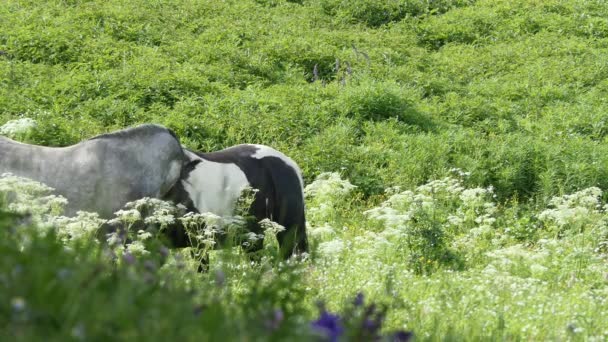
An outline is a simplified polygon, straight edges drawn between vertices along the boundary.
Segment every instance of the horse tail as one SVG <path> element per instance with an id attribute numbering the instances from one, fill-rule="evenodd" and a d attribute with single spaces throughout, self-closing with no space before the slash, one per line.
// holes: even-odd
<path id="1" fill-rule="evenodd" d="M 274 205 L 269 206 L 271 213 L 271 219 L 285 228 L 285 230 L 277 234 L 277 239 L 279 243 L 281 251 L 281 255 L 285 258 L 289 258 L 293 253 L 301 253 L 308 252 L 308 243 L 306 231 L 305 206 L 303 192 L 303 185 L 300 171 L 280 158 L 268 158 L 264 158 L 267 162 L 267 168 L 271 176 L 274 192 Z"/>

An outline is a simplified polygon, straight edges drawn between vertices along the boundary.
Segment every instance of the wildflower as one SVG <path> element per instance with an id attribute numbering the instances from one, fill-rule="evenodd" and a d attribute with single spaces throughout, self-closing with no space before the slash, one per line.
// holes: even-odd
<path id="1" fill-rule="evenodd" d="M 576 325 L 578 324 L 574 323 L 570 322 L 572 323 L 568 323 L 567 328 L 568 331 L 575 334 L 584 332 L 584 329 Z"/>
<path id="2" fill-rule="evenodd" d="M 131 253 L 127 252 L 123 254 L 123 260 L 128 264 L 134 264 L 136 259 L 135 258 Z"/>
<path id="3" fill-rule="evenodd" d="M 583 222 L 592 214 L 598 213 L 601 206 L 600 201 L 602 190 L 596 187 L 592 187 L 577 192 L 573 194 L 557 197 L 553 197 L 550 201 L 550 208 L 540 213 L 539 220 L 547 222 L 553 222 L 559 227 L 579 222 Z"/>
<path id="4" fill-rule="evenodd" d="M 321 243 L 318 247 L 318 251 L 323 255 L 330 256 L 334 256 L 341 253 L 344 249 L 344 243 L 341 239 L 336 239 L 331 241 Z"/>
<path id="5" fill-rule="evenodd" d="M 138 210 L 134 209 L 131 209 L 127 210 L 120 210 L 115 213 L 116 216 L 122 220 L 126 222 L 134 222 L 140 219 L 141 219 L 141 214 Z"/>
<path id="6" fill-rule="evenodd" d="M 457 168 L 453 168 L 448 171 L 452 173 L 453 173 L 462 178 L 466 178 L 470 176 L 471 174 L 471 172 L 466 172 L 461 169 Z"/>
<path id="7" fill-rule="evenodd" d="M 307 211 L 308 221 L 316 223 L 329 221 L 335 214 L 335 207 L 342 202 L 356 187 L 347 180 L 343 180 L 338 173 L 322 173 L 310 184 L 304 190 L 305 196 L 311 199 L 311 205 Z"/>
<path id="8" fill-rule="evenodd" d="M 118 232 L 114 232 L 107 235 L 107 244 L 111 247 L 117 246 L 122 244 L 123 242 L 123 240 Z"/>
<path id="9" fill-rule="evenodd" d="M 202 305 L 196 305 L 193 309 L 193 314 L 196 316 L 200 316 L 202 313 L 204 309 L 204 306 Z"/>
<path id="10" fill-rule="evenodd" d="M 161 246 L 159 249 L 159 253 L 163 259 L 168 257 L 170 252 L 168 248 L 164 246 Z"/>
<path id="11" fill-rule="evenodd" d="M 266 219 L 261 220 L 259 223 L 262 229 L 264 229 L 264 234 L 269 235 L 275 235 L 279 233 L 280 232 L 285 230 L 285 227 L 277 223 L 266 218 Z"/>
<path id="12" fill-rule="evenodd" d="M 151 260 L 146 260 L 143 265 L 144 265 L 144 267 L 147 271 L 152 272 L 156 269 L 156 267 L 155 263 Z"/>
<path id="13" fill-rule="evenodd" d="M 148 239 L 152 237 L 152 234 L 143 230 L 139 230 L 138 233 L 138 237 L 137 235 L 138 240 L 143 241 Z"/>
<path id="14" fill-rule="evenodd" d="M 364 297 L 363 293 L 359 292 L 356 296 L 353 303 L 354 303 L 355 306 L 362 306 L 364 302 Z"/>
<path id="15" fill-rule="evenodd" d="M 14 312 L 21 312 L 25 310 L 26 306 L 26 304 L 25 300 L 21 297 L 14 297 L 11 301 L 11 306 Z"/>
<path id="16" fill-rule="evenodd" d="M 83 323 L 79 323 L 75 326 L 74 326 L 71 332 L 72 337 L 73 337 L 78 340 L 86 340 L 85 327 Z"/>
<path id="17" fill-rule="evenodd" d="M 329 339 L 329 341 L 336 342 L 340 336 L 342 336 L 344 329 L 341 322 L 341 318 L 337 315 L 332 314 L 324 310 L 323 310 L 319 318 L 311 323 L 313 330 L 319 332 Z"/>
<path id="18" fill-rule="evenodd" d="M 469 189 L 463 190 L 461 194 L 460 195 L 460 199 L 463 201 L 464 205 L 470 206 L 471 205 L 476 205 L 483 202 L 484 198 L 488 191 L 486 189 L 480 188 L 472 188 L 474 189 Z"/>
<path id="19" fill-rule="evenodd" d="M 447 218 L 449 224 L 456 226 L 459 226 L 464 223 L 465 220 L 461 217 L 456 215 L 449 215 Z"/>
<path id="20" fill-rule="evenodd" d="M 548 268 L 542 265 L 538 264 L 533 264 L 530 266 L 530 270 L 534 275 L 539 276 L 545 273 L 548 269 Z"/>
<path id="21" fill-rule="evenodd" d="M 211 249 L 216 243 L 216 241 L 211 238 L 202 238 L 204 239 L 200 239 L 201 244 L 205 246 L 206 249 Z"/>
<path id="22" fill-rule="evenodd" d="M 11 120 L 5 123 L 4 125 L 0 126 L 0 135 L 4 135 L 13 138 L 15 138 L 21 135 L 24 135 L 29 133 L 35 129 L 37 125 L 36 121 L 30 118 L 20 118 L 22 119 Z"/>
<path id="23" fill-rule="evenodd" d="M 311 227 L 309 231 L 311 236 L 318 238 L 325 238 L 331 236 L 335 234 L 334 230 L 329 224 L 325 223 L 324 225 L 317 227 Z"/>
<path id="24" fill-rule="evenodd" d="M 273 330 L 274 330 L 278 329 L 281 323 L 283 322 L 284 318 L 284 314 L 282 310 L 281 309 L 277 309 L 273 311 L 272 316 L 271 318 L 266 321 L 266 325 L 268 329 Z"/>
<path id="25" fill-rule="evenodd" d="M 144 245 L 142 241 L 134 241 L 126 246 L 127 252 L 133 255 L 145 255 L 150 253 L 146 250 Z"/>
<path id="26" fill-rule="evenodd" d="M 357 187 L 351 184 L 348 180 L 343 180 L 338 173 L 320 173 L 315 180 L 304 189 L 305 196 L 318 197 L 331 197 L 329 198 L 339 197 L 347 194 Z"/>
<path id="27" fill-rule="evenodd" d="M 405 342 L 410 341 L 413 337 L 414 336 L 412 332 L 409 332 L 401 330 L 390 334 L 389 341 L 400 342 Z"/>
<path id="28" fill-rule="evenodd" d="M 72 273 L 72 271 L 68 269 L 64 268 L 62 268 L 57 271 L 57 278 L 64 280 L 68 278 Z"/>
<path id="29" fill-rule="evenodd" d="M 165 227 L 175 222 L 175 218 L 173 215 L 169 214 L 164 214 L 157 212 L 155 212 L 152 216 L 146 217 L 145 221 L 143 221 L 147 224 L 158 224 L 162 226 L 160 227 Z"/>

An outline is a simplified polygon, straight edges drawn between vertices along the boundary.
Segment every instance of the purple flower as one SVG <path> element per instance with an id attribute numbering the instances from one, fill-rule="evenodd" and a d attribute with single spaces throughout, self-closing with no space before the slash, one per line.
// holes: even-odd
<path id="1" fill-rule="evenodd" d="M 390 337 L 390 341 L 397 342 L 404 342 L 409 341 L 413 338 L 413 334 L 414 333 L 401 330 L 393 333 Z"/>
<path id="2" fill-rule="evenodd" d="M 381 326 L 381 322 L 378 321 L 370 318 L 368 318 L 363 321 L 363 326 L 364 330 L 372 334 L 374 334 L 379 330 Z"/>
<path id="3" fill-rule="evenodd" d="M 204 306 L 202 305 L 196 305 L 193 309 L 193 314 L 196 316 L 200 316 L 202 313 L 204 309 Z"/>
<path id="4" fill-rule="evenodd" d="M 268 329 L 273 330 L 277 330 L 280 326 L 284 319 L 284 314 L 282 310 L 280 309 L 276 309 L 273 313 L 271 318 L 266 321 L 266 325 Z"/>
<path id="5" fill-rule="evenodd" d="M 123 259 L 127 264 L 131 264 L 135 263 L 135 258 L 131 253 L 127 252 L 123 254 Z"/>
<path id="6" fill-rule="evenodd" d="M 146 260 L 144 263 L 144 268 L 148 271 L 150 272 L 154 272 L 156 267 L 155 263 L 154 262 L 150 260 Z"/>
<path id="7" fill-rule="evenodd" d="M 359 292 L 356 296 L 353 303 L 354 303 L 355 306 L 362 306 L 364 302 L 364 297 L 363 293 Z"/>
<path id="8" fill-rule="evenodd" d="M 168 257 L 170 253 L 169 249 L 167 247 L 163 246 L 161 246 L 159 250 L 159 252 L 161 256 L 163 259 Z"/>
<path id="9" fill-rule="evenodd" d="M 278 309 L 274 311 L 274 321 L 279 323 L 283 321 L 284 317 L 284 314 L 282 310 L 280 309 Z"/>
<path id="10" fill-rule="evenodd" d="M 343 333 L 344 329 L 342 325 L 340 317 L 337 315 L 332 314 L 324 310 L 321 313 L 320 318 L 314 321 L 311 325 L 313 329 L 324 334 L 328 339 L 329 341 L 336 342 Z"/>
<path id="11" fill-rule="evenodd" d="M 11 300 L 11 305 L 14 311 L 16 312 L 20 312 L 24 311 L 26 307 L 26 303 L 24 299 L 21 297 L 16 297 Z"/>

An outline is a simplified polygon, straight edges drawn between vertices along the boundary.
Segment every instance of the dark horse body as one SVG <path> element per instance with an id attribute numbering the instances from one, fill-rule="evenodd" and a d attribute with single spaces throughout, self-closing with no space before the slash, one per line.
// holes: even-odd
<path id="1" fill-rule="evenodd" d="M 248 230 L 257 233 L 263 232 L 258 222 L 267 218 L 283 226 L 285 230 L 277 234 L 282 256 L 286 259 L 294 253 L 308 252 L 308 246 L 305 228 L 305 212 L 303 192 L 303 183 L 301 172 L 296 163 L 283 154 L 267 146 L 243 144 L 219 151 L 207 153 L 197 153 L 185 150 L 190 161 L 182 170 L 181 180 L 172 190 L 169 196 L 173 201 L 185 204 L 190 211 L 201 212 L 210 212 L 221 216 L 234 214 L 235 204 L 243 189 L 250 187 L 258 190 L 248 213 L 256 219 L 248 224 Z M 174 236 L 175 243 L 182 246 L 185 242 Z M 257 245 L 249 250 L 255 250 L 261 248 L 261 240 Z"/>

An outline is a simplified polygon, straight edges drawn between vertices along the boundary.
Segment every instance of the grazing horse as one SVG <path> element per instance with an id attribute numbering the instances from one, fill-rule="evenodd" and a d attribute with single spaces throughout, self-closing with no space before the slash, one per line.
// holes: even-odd
<path id="1" fill-rule="evenodd" d="M 41 182 L 55 189 L 56 194 L 64 196 L 68 201 L 65 215 L 72 216 L 79 210 L 97 212 L 103 218 L 109 218 L 127 203 L 145 197 L 163 198 L 179 180 L 186 157 L 178 139 L 173 132 L 161 126 L 148 124 L 107 134 L 100 135 L 71 146 L 56 148 L 39 146 L 20 143 L 0 136 L 0 174 L 9 173 Z"/>
<path id="2" fill-rule="evenodd" d="M 243 189 L 250 187 L 257 190 L 248 214 L 255 218 L 255 222 L 248 222 L 247 229 L 252 232 L 263 233 L 258 221 L 267 218 L 283 226 L 285 230 L 278 233 L 277 238 L 283 258 L 288 258 L 294 253 L 307 252 L 308 248 L 305 227 L 305 219 L 303 189 L 303 181 L 300 170 L 296 163 L 282 153 L 267 146 L 244 144 L 214 152 L 202 153 L 184 150 L 189 160 L 182 169 L 181 181 L 177 183 L 168 196 L 173 202 L 185 204 L 189 211 L 202 213 L 210 212 L 220 216 L 234 215 L 235 205 Z M 175 234 L 172 238 L 174 244 L 186 246 L 183 233 L 181 239 Z M 248 250 L 253 251 L 262 249 L 262 240 Z"/>

